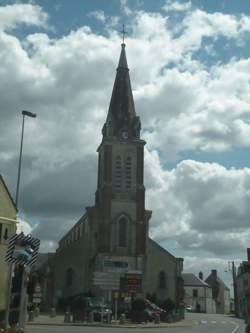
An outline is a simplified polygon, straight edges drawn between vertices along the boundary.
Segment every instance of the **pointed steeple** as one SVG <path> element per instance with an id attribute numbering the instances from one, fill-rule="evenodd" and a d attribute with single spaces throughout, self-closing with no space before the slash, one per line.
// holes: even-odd
<path id="1" fill-rule="evenodd" d="M 103 136 L 112 136 L 119 137 L 122 131 L 127 131 L 130 137 L 138 137 L 138 134 L 135 128 L 137 126 L 138 128 L 139 117 L 136 116 L 132 91 L 131 86 L 129 73 L 129 69 L 127 63 L 125 48 L 125 44 L 123 42 L 121 45 L 121 52 L 112 94 L 108 113 L 106 122 L 103 129 Z"/>
<path id="2" fill-rule="evenodd" d="M 123 42 L 121 45 L 122 47 L 119 61 L 118 68 L 119 70 L 119 68 L 123 68 L 129 70 L 128 68 L 125 49 L 125 45 Z"/>

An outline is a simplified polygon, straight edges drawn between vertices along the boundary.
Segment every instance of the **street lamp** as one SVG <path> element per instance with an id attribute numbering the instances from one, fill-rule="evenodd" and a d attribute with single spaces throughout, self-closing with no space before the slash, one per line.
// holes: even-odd
<path id="1" fill-rule="evenodd" d="M 23 143 L 24 129 L 25 116 L 33 118 L 36 118 L 36 114 L 26 110 L 22 110 L 22 115 L 23 117 L 22 124 L 21 141 L 19 158 L 18 169 L 17 183 L 15 203 L 18 211 L 19 186 L 20 184 L 21 167 Z M 14 264 L 12 262 L 10 265 L 9 280 L 8 289 L 7 300 L 5 316 L 5 331 L 3 332 L 7 333 L 8 329 L 8 322 L 11 292 L 12 278 L 14 268 Z M 20 303 L 19 320 L 19 324 L 23 316 L 22 310 L 22 306 L 24 302 L 25 292 L 24 288 L 25 276 L 25 268 L 24 268 L 22 276 L 21 298 Z"/>
<path id="2" fill-rule="evenodd" d="M 36 114 L 25 110 L 23 110 L 22 113 L 23 117 L 22 126 L 21 140 L 20 153 L 19 157 L 18 172 L 17 182 L 16 195 L 16 207 L 18 210 L 18 206 L 19 190 L 20 179 L 21 171 L 21 166 L 22 156 L 23 142 L 24 130 L 24 126 L 25 116 L 31 117 L 34 118 L 36 117 Z"/>

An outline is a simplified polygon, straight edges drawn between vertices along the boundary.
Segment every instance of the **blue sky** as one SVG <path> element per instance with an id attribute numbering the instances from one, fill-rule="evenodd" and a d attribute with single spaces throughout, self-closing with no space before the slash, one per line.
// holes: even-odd
<path id="1" fill-rule="evenodd" d="M 250 208 L 250 31 L 250 6 L 248 1 L 173 1 L 133 0 L 89 1 L 37 1 L 0 1 L 0 59 L 3 67 L 0 73 L 0 106 L 1 124 L 0 151 L 1 173 L 13 194 L 15 189 L 20 127 L 20 108 L 34 111 L 38 115 L 35 121 L 29 120 L 26 125 L 22 180 L 21 184 L 20 215 L 27 230 L 41 238 L 43 250 L 54 250 L 60 237 L 72 226 L 83 213 L 86 206 L 93 204 L 96 185 L 97 156 L 95 151 L 101 140 L 101 129 L 107 113 L 120 50 L 122 23 L 126 26 L 126 49 L 137 115 L 141 117 L 144 138 L 147 142 L 145 154 L 145 182 L 147 190 L 147 208 L 154 210 L 150 225 L 150 235 L 174 254 L 185 258 L 185 270 L 198 271 L 207 259 L 207 270 L 227 266 L 227 260 L 245 260 L 250 234 L 249 220 Z"/>

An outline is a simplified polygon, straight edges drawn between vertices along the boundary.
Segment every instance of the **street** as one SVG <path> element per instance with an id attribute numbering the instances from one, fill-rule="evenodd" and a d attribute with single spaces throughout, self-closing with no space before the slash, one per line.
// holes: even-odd
<path id="1" fill-rule="evenodd" d="M 202 333 L 210 332 L 217 333 L 245 333 L 245 326 L 244 321 L 233 317 L 223 315 L 201 314 L 191 313 L 186 314 L 186 319 L 194 320 L 194 324 L 192 327 L 154 328 L 147 328 L 146 332 L 151 333 L 156 332 L 160 333 L 162 332 L 166 332 L 185 333 L 183 332 Z M 107 333 L 113 330 L 116 332 L 120 330 L 125 333 L 127 332 L 132 333 L 138 332 L 138 330 L 143 329 L 145 332 L 145 329 L 141 328 L 134 328 L 98 327 L 76 326 L 35 326 L 28 325 L 26 328 L 27 333 L 76 333 L 80 332 L 87 333 Z"/>

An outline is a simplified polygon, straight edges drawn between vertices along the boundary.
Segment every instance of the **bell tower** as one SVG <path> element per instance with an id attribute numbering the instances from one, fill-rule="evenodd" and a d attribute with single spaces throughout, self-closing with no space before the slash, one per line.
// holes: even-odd
<path id="1" fill-rule="evenodd" d="M 152 213 L 145 210 L 144 166 L 144 146 L 146 142 L 140 138 L 141 123 L 140 118 L 136 115 L 128 68 L 124 43 L 122 43 L 120 56 L 107 117 L 102 130 L 103 139 L 97 151 L 99 155 L 98 164 L 98 184 L 96 194 L 96 206 L 99 212 L 98 233 L 98 252 L 112 255 L 123 256 L 143 256 L 145 253 L 148 225 L 148 221 Z"/>

